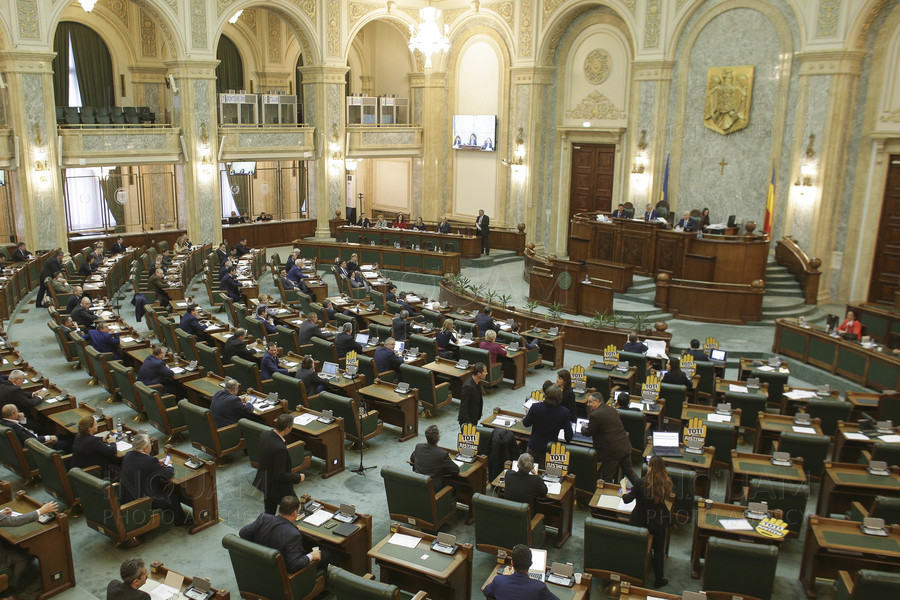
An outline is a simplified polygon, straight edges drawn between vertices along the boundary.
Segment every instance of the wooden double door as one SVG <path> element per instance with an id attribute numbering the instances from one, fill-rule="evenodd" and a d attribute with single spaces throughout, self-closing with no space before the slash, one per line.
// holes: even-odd
<path id="1" fill-rule="evenodd" d="M 900 291 L 900 155 L 891 155 L 878 232 L 878 236 L 873 261 L 868 300 L 871 302 L 894 305 L 896 292 Z"/>
<path id="2" fill-rule="evenodd" d="M 569 208 L 567 233 L 570 229 L 572 216 L 577 213 L 594 211 L 611 212 L 613 191 L 616 144 L 596 144 L 572 143 L 572 159 Z"/>

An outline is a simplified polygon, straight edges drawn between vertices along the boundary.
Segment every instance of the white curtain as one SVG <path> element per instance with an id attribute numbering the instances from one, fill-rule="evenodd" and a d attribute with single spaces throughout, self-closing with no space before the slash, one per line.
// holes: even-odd
<path id="1" fill-rule="evenodd" d="M 69 85 L 68 92 L 68 106 L 73 107 L 82 107 L 82 100 L 80 91 L 80 87 L 77 76 L 71 39 L 71 35 L 69 35 L 68 44 L 68 81 Z"/>
<path id="2" fill-rule="evenodd" d="M 65 191 L 67 212 L 71 230 L 91 230 L 100 229 L 105 226 L 114 227 L 117 223 L 107 206 L 99 185 L 100 178 L 104 175 L 102 168 L 69 168 L 65 170 Z"/>
<path id="3" fill-rule="evenodd" d="M 233 212 L 240 214 L 237 207 L 228 177 L 227 167 L 224 163 L 220 163 L 219 166 L 221 197 L 222 218 L 229 218 Z"/>

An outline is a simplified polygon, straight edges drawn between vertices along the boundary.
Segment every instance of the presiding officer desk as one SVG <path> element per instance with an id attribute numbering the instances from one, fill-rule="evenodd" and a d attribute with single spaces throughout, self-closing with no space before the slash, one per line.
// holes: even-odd
<path id="1" fill-rule="evenodd" d="M 364 245 L 370 245 L 394 247 L 398 245 L 402 248 L 416 248 L 434 250 L 439 248 L 445 252 L 460 253 L 463 258 L 478 258 L 481 254 L 481 239 L 473 235 L 465 235 L 456 233 L 440 234 L 435 231 L 408 230 L 387 228 L 365 228 L 352 225 L 338 227 L 335 235 L 337 242 L 357 243 Z"/>
<path id="2" fill-rule="evenodd" d="M 390 246 L 369 245 L 333 242 L 325 240 L 303 239 L 294 243 L 299 248 L 305 258 L 316 258 L 320 266 L 332 265 L 336 256 L 348 261 L 352 253 L 358 253 L 362 264 L 378 264 L 379 268 L 413 272 L 421 272 L 440 275 L 460 272 L 460 254 L 456 252 L 442 252 L 401 248 Z"/>

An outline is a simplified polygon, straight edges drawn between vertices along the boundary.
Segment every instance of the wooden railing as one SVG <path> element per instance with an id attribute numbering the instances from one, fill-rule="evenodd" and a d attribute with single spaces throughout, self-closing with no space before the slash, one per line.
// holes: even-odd
<path id="1" fill-rule="evenodd" d="M 680 318 L 689 320 L 735 324 L 742 324 L 762 320 L 762 302 L 766 287 L 762 280 L 757 280 L 750 284 L 717 283 L 704 281 L 673 279 L 664 273 L 657 275 L 656 286 L 655 306 Z"/>
<path id="2" fill-rule="evenodd" d="M 821 260 L 817 258 L 810 258 L 799 246 L 793 238 L 787 236 L 776 242 L 775 256 L 777 264 L 783 266 L 792 274 L 803 289 L 804 303 L 813 305 L 817 304 L 818 288 L 819 284 Z"/>

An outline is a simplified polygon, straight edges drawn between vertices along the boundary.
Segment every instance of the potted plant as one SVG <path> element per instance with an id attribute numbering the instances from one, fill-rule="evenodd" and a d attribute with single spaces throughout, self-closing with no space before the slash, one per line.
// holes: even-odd
<path id="1" fill-rule="evenodd" d="M 548 307 L 548 315 L 551 320 L 558 321 L 562 320 L 563 309 L 563 305 L 559 303 L 551 303 Z"/>
<path id="2" fill-rule="evenodd" d="M 533 299 L 528 299 L 526 302 L 525 307 L 529 310 L 529 314 L 533 316 L 535 309 L 539 306 L 539 302 Z"/>
<path id="3" fill-rule="evenodd" d="M 485 297 L 488 305 L 493 305 L 498 297 L 498 293 L 492 289 L 487 289 L 485 292 Z"/>
<path id="4" fill-rule="evenodd" d="M 647 313 L 636 313 L 631 317 L 632 323 L 632 327 L 636 333 L 640 334 L 646 331 L 648 323 L 647 319 L 648 315 Z"/>
<path id="5" fill-rule="evenodd" d="M 588 325 L 596 329 L 604 327 L 607 321 L 607 314 L 605 311 L 602 313 L 596 310 L 594 314 L 588 322 Z"/>
<path id="6" fill-rule="evenodd" d="M 607 323 L 610 327 L 614 328 L 618 328 L 621 326 L 622 320 L 621 316 L 614 312 L 611 312 L 607 317 Z"/>
<path id="7" fill-rule="evenodd" d="M 508 308 L 513 309 L 515 308 L 509 304 L 513 296 L 509 294 L 499 294 L 498 298 L 500 305 Z"/>

